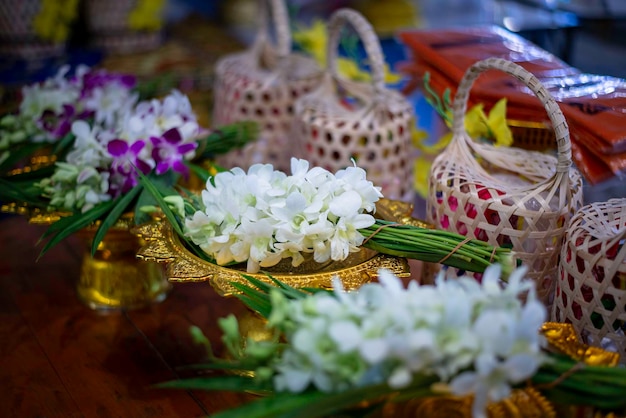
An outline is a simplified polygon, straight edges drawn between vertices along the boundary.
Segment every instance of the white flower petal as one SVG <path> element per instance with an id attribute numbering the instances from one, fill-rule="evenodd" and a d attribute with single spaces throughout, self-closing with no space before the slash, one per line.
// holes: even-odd
<path id="1" fill-rule="evenodd" d="M 396 368 L 392 373 L 387 381 L 390 387 L 398 389 L 408 386 L 412 380 L 412 376 L 409 370 L 405 368 Z"/>
<path id="2" fill-rule="evenodd" d="M 346 216 L 350 216 L 356 213 L 360 209 L 361 205 L 361 197 L 357 192 L 353 191 L 348 191 L 336 197 L 331 201 L 329 206 L 330 212 L 337 216 L 341 217 Z"/>
<path id="3" fill-rule="evenodd" d="M 389 352 L 389 347 L 388 342 L 381 338 L 379 339 L 369 339 L 362 342 L 358 348 L 361 355 L 366 362 L 370 364 L 377 364 L 383 361 L 387 356 Z"/>

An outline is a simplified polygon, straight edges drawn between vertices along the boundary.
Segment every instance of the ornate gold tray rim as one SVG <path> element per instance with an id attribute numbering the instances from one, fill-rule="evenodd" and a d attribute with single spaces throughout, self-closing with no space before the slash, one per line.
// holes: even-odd
<path id="1" fill-rule="evenodd" d="M 404 259 L 363 249 L 342 262 L 333 263 L 314 272 L 288 273 L 283 271 L 274 273 L 272 269 L 259 273 L 248 273 L 244 270 L 210 263 L 199 258 L 185 247 L 168 222 L 162 220 L 134 227 L 133 232 L 142 238 L 146 243 L 137 253 L 137 258 L 147 262 L 166 263 L 166 276 L 170 282 L 197 282 L 208 281 L 221 296 L 228 296 L 238 293 L 232 282 L 244 284 L 248 283 L 243 276 L 245 274 L 267 283 L 272 283 L 268 273 L 293 287 L 332 288 L 332 281 L 335 276 L 339 276 L 346 290 L 353 290 L 370 281 L 376 277 L 378 269 L 384 268 L 403 278 L 411 277 L 408 262 Z"/>
<path id="2" fill-rule="evenodd" d="M 62 218 L 73 215 L 69 212 L 53 211 L 48 211 L 30 206 L 27 204 L 21 204 L 13 202 L 0 205 L 0 213 L 3 213 L 23 216 L 27 218 L 29 223 L 35 225 L 50 225 L 58 221 Z M 126 212 L 115 222 L 108 232 L 115 230 L 127 231 L 131 229 L 135 226 L 134 219 L 134 213 L 130 212 Z M 95 231 L 99 226 L 102 221 L 98 220 L 85 228 L 89 231 Z"/>
<path id="3" fill-rule="evenodd" d="M 147 243 L 137 252 L 137 258 L 147 262 L 166 263 L 166 276 L 170 282 L 197 282 L 208 281 L 220 295 L 227 296 L 239 293 L 230 282 L 248 284 L 242 275 L 246 274 L 265 282 L 271 283 L 268 273 L 294 287 L 332 288 L 332 279 L 339 275 L 346 290 L 353 290 L 376 278 L 379 269 L 384 268 L 402 278 L 410 277 L 410 270 L 407 260 L 398 257 L 380 254 L 368 249 L 363 249 L 342 262 L 333 263 L 326 267 L 310 272 L 300 272 L 296 273 L 274 272 L 270 269 L 265 273 L 250 274 L 227 266 L 221 266 L 204 261 L 186 248 L 166 220 L 160 220 L 135 227 L 133 231 Z M 413 205 L 405 202 L 381 198 L 377 204 L 377 216 L 386 220 L 428 228 L 433 226 L 412 217 Z"/>

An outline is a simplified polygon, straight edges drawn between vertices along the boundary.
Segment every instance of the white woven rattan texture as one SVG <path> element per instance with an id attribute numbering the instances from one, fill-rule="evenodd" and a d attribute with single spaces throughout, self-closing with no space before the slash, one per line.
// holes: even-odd
<path id="1" fill-rule="evenodd" d="M 606 348 L 618 352 L 622 363 L 626 363 L 626 264 L 626 199 L 622 198 L 590 204 L 580 209 L 572 219 L 567 231 L 561 254 L 555 301 L 552 314 L 553 319 L 560 322 L 572 323 L 579 336 L 585 343 Z"/>
<path id="2" fill-rule="evenodd" d="M 552 303 L 559 256 L 563 238 L 569 219 L 582 204 L 582 180 L 578 171 L 571 167 L 571 154 L 568 128 L 562 113 L 555 101 L 536 78 L 518 65 L 501 59 L 491 58 L 477 63 L 468 69 L 457 91 L 453 107 L 453 138 L 449 146 L 435 159 L 430 174 L 427 219 L 437 227 L 488 242 L 493 245 L 512 247 L 516 258 L 528 268 L 527 276 L 535 280 L 539 297 L 547 306 Z M 464 119 L 469 93 L 474 80 L 483 72 L 496 69 L 512 75 L 531 89 L 545 106 L 555 131 L 558 149 L 557 157 L 536 152 L 475 142 L 468 136 L 464 128 Z"/>
<path id="3" fill-rule="evenodd" d="M 42 4 L 42 0 L 0 0 L 0 55 L 17 57 L 27 59 L 43 58 L 54 56 L 62 55 L 66 47 L 65 43 L 55 43 L 41 39 L 35 31 L 33 24 L 35 18 L 41 10 Z"/>
<path id="4" fill-rule="evenodd" d="M 294 122 L 294 136 L 300 137 L 302 142 L 301 156 L 309 160 L 313 165 L 336 171 L 352 164 L 351 158 L 367 172 L 367 176 L 375 185 L 380 186 L 385 197 L 408 201 L 412 200 L 411 126 L 414 122 L 413 106 L 400 94 L 384 86 L 384 59 L 378 39 L 370 24 L 358 13 L 349 9 L 340 9 L 331 16 L 329 23 L 329 38 L 327 56 L 328 67 L 317 89 L 296 102 L 296 114 Z M 350 23 L 363 42 L 372 73 L 372 82 L 368 83 L 349 81 L 338 76 L 336 70 L 337 51 L 341 29 Z"/>
<path id="5" fill-rule="evenodd" d="M 246 168 L 255 163 L 272 163 L 278 170 L 288 170 L 290 157 L 296 155 L 298 145 L 291 136 L 291 129 L 294 111 L 294 103 L 297 98 L 310 91 L 319 83 L 319 71 L 316 65 L 305 58 L 293 55 L 287 58 L 292 66 L 309 68 L 303 77 L 298 79 L 286 79 L 258 69 L 257 58 L 248 52 L 227 56 L 219 62 L 216 68 L 215 101 L 213 116 L 213 125 L 217 127 L 242 120 L 256 121 L 261 129 L 258 140 L 248 144 L 243 148 L 233 151 L 218 159 L 218 163 L 228 168 L 236 166 Z M 276 82 L 269 81 L 272 77 L 276 78 Z"/>
<path id="6" fill-rule="evenodd" d="M 218 158 L 217 163 L 228 168 L 237 166 L 245 169 L 256 163 L 270 163 L 282 171 L 288 171 L 290 158 L 297 155 L 298 144 L 295 138 L 290 138 L 294 109 L 294 103 L 297 98 L 310 91 L 320 82 L 321 70 L 315 61 L 308 57 L 290 51 L 291 39 L 286 8 L 282 0 L 259 1 L 261 9 L 259 29 L 256 40 L 249 50 L 225 56 L 217 62 L 215 72 L 214 105 L 212 125 L 217 127 L 243 120 L 258 122 L 261 130 L 258 140 Z M 269 22 L 265 9 L 268 5 L 272 14 L 277 40 L 277 46 L 271 45 L 268 32 Z"/>
<path id="7" fill-rule="evenodd" d="M 163 36 L 161 31 L 139 31 L 132 29 L 129 25 L 129 15 L 137 5 L 138 0 L 85 0 L 85 13 L 91 44 L 109 53 L 125 54 L 150 50 L 158 47 L 162 42 Z"/>

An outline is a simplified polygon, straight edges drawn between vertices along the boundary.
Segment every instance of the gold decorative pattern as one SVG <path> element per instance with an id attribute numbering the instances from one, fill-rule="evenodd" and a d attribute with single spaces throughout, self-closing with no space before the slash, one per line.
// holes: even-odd
<path id="1" fill-rule="evenodd" d="M 462 396 L 444 395 L 438 396 L 412 399 L 408 401 L 394 403 L 393 400 L 385 404 L 381 416 L 399 418 L 417 418 L 421 417 L 436 418 L 468 418 L 472 416 L 473 396 Z M 510 397 L 497 403 L 491 403 L 487 406 L 486 417 L 491 418 L 556 418 L 556 412 L 551 403 L 534 388 L 527 388 L 513 390 Z"/>
<path id="2" fill-rule="evenodd" d="M 295 269 L 288 264 L 280 264 L 261 273 L 251 274 L 245 272 L 245 265 L 221 266 L 207 262 L 191 253 L 182 243 L 168 222 L 164 221 L 142 225 L 132 230 L 147 242 L 137 253 L 137 258 L 147 262 L 166 263 L 166 276 L 170 282 L 196 282 L 208 280 L 218 293 L 226 297 L 237 292 L 231 283 L 247 283 L 241 274 L 246 274 L 265 282 L 272 283 L 266 273 L 294 287 L 332 288 L 332 278 L 337 275 L 341 278 L 344 288 L 348 290 L 355 289 L 375 279 L 378 269 L 384 268 L 389 270 L 399 277 L 410 277 L 409 265 L 405 259 L 381 254 L 365 249 L 352 254 L 344 261 L 317 265 L 314 269 L 310 268 L 313 262 Z"/>
<path id="3" fill-rule="evenodd" d="M 29 223 L 36 225 L 51 225 L 64 217 L 73 215 L 70 212 L 50 211 L 31 206 L 25 203 L 20 203 L 13 202 L 0 205 L 0 213 L 16 214 L 26 217 Z M 110 229 L 127 231 L 134 227 L 134 214 L 129 212 L 122 215 Z M 101 221 L 97 221 L 85 229 L 96 230 L 99 226 Z"/>
<path id="4" fill-rule="evenodd" d="M 572 325 L 567 323 L 547 322 L 541 327 L 541 332 L 546 338 L 550 346 L 575 360 L 581 361 L 588 365 L 597 366 L 616 366 L 619 361 L 619 354 L 581 343 Z"/>
<path id="5" fill-rule="evenodd" d="M 412 215 L 414 208 L 412 204 L 401 201 L 382 198 L 379 201 L 376 207 L 376 215 L 378 218 L 403 224 L 429 229 L 434 229 L 433 225 L 421 220 L 414 218 Z"/>

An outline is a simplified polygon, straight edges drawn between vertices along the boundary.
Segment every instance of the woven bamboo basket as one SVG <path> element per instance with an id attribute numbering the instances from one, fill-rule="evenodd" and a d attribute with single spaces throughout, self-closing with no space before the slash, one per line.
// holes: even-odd
<path id="1" fill-rule="evenodd" d="M 216 65 L 215 78 L 213 121 L 212 125 L 217 127 L 239 121 L 246 120 L 259 122 L 261 130 L 258 140 L 217 159 L 218 164 L 230 168 L 236 166 L 246 169 L 251 165 L 257 163 L 272 163 L 277 169 L 288 171 L 290 167 L 289 160 L 296 152 L 295 144 L 290 138 L 295 100 L 313 89 L 319 82 L 321 70 L 314 60 L 304 55 L 291 52 L 291 36 L 286 7 L 282 0 L 259 1 L 260 26 L 255 41 L 249 49 L 243 52 L 228 55 L 220 59 Z M 272 44 L 270 37 L 268 10 L 269 7 L 274 25 L 276 45 Z"/>
<path id="2" fill-rule="evenodd" d="M 392 199 L 408 201 L 412 200 L 412 174 L 410 128 L 414 121 L 413 107 L 400 93 L 386 88 L 384 82 L 384 57 L 377 37 L 370 23 L 357 12 L 349 9 L 340 9 L 331 16 L 328 28 L 327 67 L 318 89 L 296 101 L 296 114 L 294 122 L 294 136 L 300 137 L 302 142 L 301 155 L 314 165 L 323 167 L 333 172 L 352 164 L 352 158 L 358 166 L 366 170 L 368 178 L 376 185 L 381 186 L 384 196 Z M 369 61 L 372 83 L 358 82 L 343 79 L 338 75 L 336 65 L 338 48 L 342 29 L 348 24 L 352 26 L 362 41 Z"/>
<path id="3" fill-rule="evenodd" d="M 513 141 L 513 146 L 521 149 L 544 152 L 551 152 L 556 151 L 557 147 L 554 132 L 551 127 L 542 122 L 531 121 L 513 120 L 508 119 L 507 124 L 512 133 Z"/>
<path id="4" fill-rule="evenodd" d="M 89 32 L 91 44 L 107 53 L 118 54 L 128 54 L 152 50 L 157 48 L 163 43 L 163 33 L 161 29 L 139 30 L 132 28 L 129 23 L 130 15 L 142 0 L 85 0 L 85 15 Z M 159 12 L 164 13 L 164 3 Z"/>
<path id="5" fill-rule="evenodd" d="M 622 363 L 626 362 L 626 197 L 590 204 L 580 209 L 572 219 L 567 231 L 559 265 L 559 278 L 557 282 L 555 303 L 553 307 L 552 316 L 556 321 L 571 323 L 581 339 L 585 343 L 618 352 Z"/>
<path id="6" fill-rule="evenodd" d="M 517 64 L 498 58 L 491 58 L 476 63 L 467 70 L 458 88 L 453 105 L 453 138 L 450 144 L 435 160 L 431 168 L 427 209 L 427 220 L 438 228 L 452 231 L 496 245 L 511 247 L 519 261 L 528 267 L 528 276 L 536 280 L 538 296 L 546 305 L 550 305 L 553 297 L 559 256 L 563 238 L 569 219 L 582 204 L 582 179 L 577 170 L 571 167 L 572 161 L 568 126 L 558 104 L 536 77 Z M 489 70 L 500 70 L 518 79 L 532 90 L 545 107 L 553 127 L 557 143 L 557 156 L 511 147 L 500 147 L 471 140 L 464 128 L 464 120 L 471 87 L 477 76 Z"/>
<path id="7" fill-rule="evenodd" d="M 66 41 L 55 42 L 51 40 L 42 38 L 35 29 L 35 22 L 42 10 L 44 1 L 40 0 L 0 0 L 0 56 L 30 60 L 38 60 L 64 55 L 66 48 Z M 56 21 L 58 26 L 66 26 L 64 30 L 68 30 L 70 22 Z M 68 15 L 77 14 L 77 10 L 64 10 Z M 76 7 L 72 4 L 64 4 L 65 8 Z"/>

